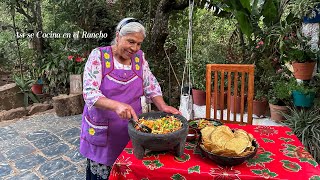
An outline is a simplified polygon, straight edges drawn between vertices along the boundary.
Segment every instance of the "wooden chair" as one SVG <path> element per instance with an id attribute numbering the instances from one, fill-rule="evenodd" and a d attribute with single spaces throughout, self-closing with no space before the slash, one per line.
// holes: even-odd
<path id="1" fill-rule="evenodd" d="M 248 124 L 252 124 L 253 99 L 254 93 L 254 65 L 234 64 L 207 64 L 206 69 L 206 118 L 211 118 L 211 102 L 213 102 L 214 115 L 213 119 L 218 119 L 224 123 L 233 123 Z M 231 93 L 240 95 L 240 121 L 237 117 L 237 113 L 233 113 L 233 119 L 230 118 L 231 112 Z M 224 117 L 225 98 L 227 95 L 227 102 L 226 117 Z M 217 117 L 217 110 L 218 102 L 218 98 L 219 98 L 220 111 L 220 117 Z M 245 109 L 247 112 L 247 121 L 244 121 L 244 115 Z M 237 103 L 234 103 L 233 109 L 236 110 L 237 108 Z M 245 96 L 247 96 L 247 103 L 245 108 Z M 236 102 L 236 96 L 234 96 L 234 102 Z M 212 86 L 213 84 L 213 92 L 211 92 Z M 212 93 L 214 94 L 212 98 Z"/>

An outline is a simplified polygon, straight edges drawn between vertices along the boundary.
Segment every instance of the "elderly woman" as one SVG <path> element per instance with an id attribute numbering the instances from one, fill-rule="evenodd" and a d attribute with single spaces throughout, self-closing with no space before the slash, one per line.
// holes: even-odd
<path id="1" fill-rule="evenodd" d="M 145 36 L 145 28 L 139 21 L 133 18 L 125 18 L 116 26 L 116 36 L 112 46 L 102 47 L 94 49 L 91 53 L 86 64 L 84 72 L 84 79 L 83 96 L 86 104 L 85 105 L 82 118 L 82 126 L 80 142 L 80 153 L 87 158 L 87 179 L 108 179 L 111 167 L 128 142 L 129 138 L 127 125 L 129 117 L 137 120 L 137 115 L 142 114 L 141 97 L 143 96 L 152 101 L 160 111 L 176 114 L 181 114 L 176 108 L 169 106 L 164 102 L 159 84 L 150 70 L 147 62 L 144 57 L 144 53 L 140 49 Z"/>

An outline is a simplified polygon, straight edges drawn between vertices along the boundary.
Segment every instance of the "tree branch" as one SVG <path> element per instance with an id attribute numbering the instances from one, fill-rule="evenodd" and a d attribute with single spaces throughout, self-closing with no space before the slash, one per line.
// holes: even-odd
<path id="1" fill-rule="evenodd" d="M 189 6 L 189 1 L 187 0 L 183 0 L 185 1 L 179 1 L 177 2 L 176 0 L 173 7 L 171 8 L 174 10 L 183 10 L 187 7 Z"/>
<path id="2" fill-rule="evenodd" d="M 25 16 L 28 20 L 30 23 L 34 22 L 34 18 L 27 14 L 23 8 L 21 7 L 20 3 L 16 0 L 16 6 L 17 4 L 16 9 L 16 11 L 21 14 Z"/>
<path id="3" fill-rule="evenodd" d="M 13 29 L 15 28 L 11 25 L 4 22 L 0 21 L 0 29 L 5 30 L 9 28 Z"/>

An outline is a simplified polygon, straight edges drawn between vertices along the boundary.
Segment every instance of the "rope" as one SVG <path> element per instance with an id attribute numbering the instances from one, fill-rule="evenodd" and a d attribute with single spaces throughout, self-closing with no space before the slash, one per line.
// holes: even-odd
<path id="1" fill-rule="evenodd" d="M 179 86 L 180 86 L 180 84 L 176 74 L 173 67 L 170 59 L 166 51 L 167 50 L 164 50 L 167 58 L 169 62 L 169 64 L 172 70 L 176 80 Z M 169 75 L 170 77 L 170 72 Z"/>
<path id="2" fill-rule="evenodd" d="M 186 51 L 186 58 L 185 65 L 183 73 L 182 83 L 181 88 L 181 96 L 183 93 L 183 89 L 184 87 L 188 87 L 188 94 L 191 95 L 191 86 L 192 88 L 191 79 L 191 66 L 190 62 L 192 62 L 192 16 L 193 12 L 194 2 L 193 0 L 189 0 L 189 25 L 187 42 Z M 183 82 L 185 81 L 185 76 L 186 72 L 188 74 L 188 78 L 187 82 Z"/>

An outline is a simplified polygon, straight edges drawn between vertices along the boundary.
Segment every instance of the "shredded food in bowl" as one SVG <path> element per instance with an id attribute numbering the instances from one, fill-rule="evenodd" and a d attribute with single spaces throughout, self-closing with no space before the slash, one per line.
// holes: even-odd
<path id="1" fill-rule="evenodd" d="M 151 120 L 147 120 L 143 118 L 139 119 L 139 123 L 147 126 L 150 128 L 151 128 L 153 134 L 165 134 L 179 130 L 182 126 L 182 125 L 181 121 L 173 116 L 168 116 L 157 119 Z M 138 129 L 138 127 L 135 128 Z"/>

